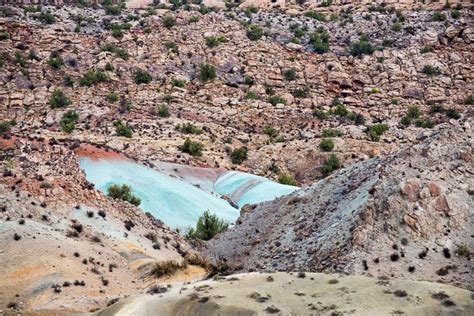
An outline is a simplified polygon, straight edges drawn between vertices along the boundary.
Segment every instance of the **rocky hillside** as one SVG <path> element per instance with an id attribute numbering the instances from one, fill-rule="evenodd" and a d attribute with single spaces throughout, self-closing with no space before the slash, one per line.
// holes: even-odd
<path id="1" fill-rule="evenodd" d="M 441 11 L 396 11 L 386 7 L 362 10 L 334 7 L 323 13 L 312 11 L 291 16 L 277 11 L 260 11 L 256 8 L 216 10 L 194 5 L 168 9 L 166 5 L 157 8 L 125 10 L 65 6 L 36 8 L 3 7 L 0 22 L 1 37 L 0 116 L 3 120 L 17 120 L 11 131 L 24 136 L 34 132 L 39 136 L 85 140 L 111 146 L 143 161 L 160 160 L 202 166 L 237 168 L 276 179 L 280 173 L 291 174 L 301 185 L 321 178 L 321 166 L 330 154 L 319 148 L 322 137 L 333 136 L 334 151 L 345 166 L 397 148 L 402 144 L 414 141 L 412 134 L 458 116 L 472 101 L 471 53 L 473 41 L 472 11 L 460 8 Z M 203 146 L 201 152 L 193 155 L 179 149 L 187 137 Z M 379 137 L 371 137 L 369 128 L 378 123 L 386 123 L 389 129 Z M 230 152 L 244 146 L 247 159 L 233 163 Z M 60 124 L 67 111 L 75 111 L 73 127 Z M 415 117 L 403 120 L 410 107 L 415 109 Z M 49 104 L 54 97 L 56 106 Z"/>
<path id="2" fill-rule="evenodd" d="M 0 152 L 4 163 L 0 170 L 0 255 L 2 280 L 0 284 L 0 310 L 8 310 L 17 313 L 27 310 L 34 311 L 60 310 L 65 311 L 87 311 L 106 306 L 108 302 L 127 295 L 146 292 L 154 283 L 154 279 L 145 277 L 157 262 L 173 261 L 180 264 L 192 258 L 193 251 L 182 237 L 171 231 L 163 224 L 127 202 L 112 199 L 95 190 L 79 168 L 77 158 L 71 149 L 75 145 L 70 143 L 58 143 L 53 140 L 12 138 L 0 140 Z M 199 276 L 206 273 L 202 268 L 190 266 L 177 277 L 187 279 L 186 273 Z"/>
<path id="3" fill-rule="evenodd" d="M 207 252 L 217 260 L 227 262 L 234 271 L 332 271 L 406 279 L 419 279 L 446 282 L 473 289 L 472 253 L 474 244 L 472 233 L 473 215 L 473 146 L 471 121 L 449 124 L 429 134 L 419 134 L 419 143 L 384 158 L 375 158 L 353 165 L 295 193 L 271 202 L 249 206 L 243 209 L 235 227 L 209 242 Z"/>

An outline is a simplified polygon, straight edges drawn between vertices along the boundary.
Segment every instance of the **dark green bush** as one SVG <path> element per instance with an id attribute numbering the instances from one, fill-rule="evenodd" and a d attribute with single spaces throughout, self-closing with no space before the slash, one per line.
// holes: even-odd
<path id="1" fill-rule="evenodd" d="M 115 15 L 113 16 L 119 15 L 121 14 L 121 10 L 122 8 L 118 5 L 107 5 L 105 8 L 105 13 L 108 15 Z"/>
<path id="2" fill-rule="evenodd" d="M 169 29 L 176 25 L 176 21 L 174 17 L 169 15 L 168 15 L 163 18 L 163 25 L 167 28 Z"/>
<path id="3" fill-rule="evenodd" d="M 117 102 L 119 98 L 118 95 L 112 92 L 113 93 L 109 93 L 106 97 L 107 101 L 111 103 Z"/>
<path id="4" fill-rule="evenodd" d="M 79 81 L 80 86 L 91 86 L 94 84 L 107 81 L 108 77 L 103 71 L 99 70 L 95 71 L 93 70 L 89 70 L 83 75 Z"/>
<path id="5" fill-rule="evenodd" d="M 173 78 L 172 83 L 173 86 L 183 88 L 185 86 L 186 82 L 186 80 L 177 78 Z"/>
<path id="6" fill-rule="evenodd" d="M 201 143 L 194 141 L 192 141 L 188 138 L 187 138 L 182 146 L 179 147 L 182 152 L 188 153 L 192 155 L 193 156 L 202 156 L 203 145 Z"/>
<path id="7" fill-rule="evenodd" d="M 295 179 L 290 175 L 284 174 L 280 174 L 280 175 L 278 178 L 278 182 L 281 184 L 287 185 L 296 186 L 298 185 Z"/>
<path id="8" fill-rule="evenodd" d="M 60 108 L 65 107 L 70 104 L 71 104 L 71 100 L 66 96 L 62 90 L 56 89 L 55 89 L 52 94 L 50 101 L 50 104 L 53 109 L 56 108 Z"/>
<path id="9" fill-rule="evenodd" d="M 408 108 L 406 115 L 407 116 L 412 119 L 417 118 L 420 116 L 420 110 L 418 106 L 414 105 L 409 107 Z"/>
<path id="10" fill-rule="evenodd" d="M 431 47 L 433 46 L 424 46 L 424 47 L 420 49 L 420 53 L 423 54 L 432 52 L 435 50 Z"/>
<path id="11" fill-rule="evenodd" d="M 185 236 L 190 239 L 198 239 L 206 241 L 212 239 L 216 235 L 228 229 L 229 224 L 223 220 L 218 218 L 216 214 L 211 214 L 209 210 L 206 210 L 199 218 L 195 228 L 189 229 Z"/>
<path id="12" fill-rule="evenodd" d="M 112 184 L 108 187 L 107 191 L 107 195 L 113 198 L 114 199 L 118 199 L 126 201 L 132 204 L 132 205 L 139 206 L 141 202 L 140 198 L 139 198 L 132 194 L 132 190 L 130 186 L 125 184 L 120 185 L 118 184 Z"/>
<path id="13" fill-rule="evenodd" d="M 277 95 L 273 95 L 268 98 L 268 102 L 274 106 L 280 103 L 285 104 L 286 104 L 285 100 L 281 97 Z"/>
<path id="14" fill-rule="evenodd" d="M 249 26 L 246 32 L 247 37 L 251 40 L 254 41 L 259 40 L 263 35 L 263 29 L 258 25 L 257 25 L 254 24 Z"/>
<path id="15" fill-rule="evenodd" d="M 291 81 L 296 79 L 296 70 L 293 68 L 291 68 L 284 71 L 283 74 L 286 80 L 287 80 Z"/>
<path id="16" fill-rule="evenodd" d="M 432 21 L 441 22 L 441 21 L 445 21 L 447 19 L 445 14 L 441 12 L 436 11 L 436 12 L 433 13 L 432 17 Z"/>
<path id="17" fill-rule="evenodd" d="M 352 56 L 356 56 L 359 57 L 363 55 L 371 55 L 375 50 L 375 49 L 371 43 L 369 42 L 367 38 L 361 38 L 360 40 L 355 42 L 351 43 L 349 50 L 349 52 Z"/>
<path id="18" fill-rule="evenodd" d="M 343 136 L 343 132 L 341 130 L 337 129 L 323 129 L 322 134 L 323 137 L 339 137 Z"/>
<path id="19" fill-rule="evenodd" d="M 251 100 L 257 100 L 259 98 L 257 93 L 253 91 L 248 91 L 246 94 L 245 98 Z"/>
<path id="20" fill-rule="evenodd" d="M 305 86 L 297 88 L 293 91 L 292 95 L 297 98 L 307 98 L 309 96 L 310 92 L 310 91 L 309 87 Z"/>
<path id="21" fill-rule="evenodd" d="M 277 136 L 278 135 L 278 131 L 271 125 L 267 125 L 263 127 L 262 132 L 267 135 L 271 137 L 272 138 Z"/>
<path id="22" fill-rule="evenodd" d="M 48 11 L 46 12 L 42 11 L 38 17 L 41 23 L 46 24 L 53 24 L 55 21 L 55 17 L 51 14 L 52 13 Z"/>
<path id="23" fill-rule="evenodd" d="M 397 22 L 393 24 L 391 29 L 396 32 L 400 32 L 402 28 L 402 24 L 399 22 Z"/>
<path id="24" fill-rule="evenodd" d="M 446 114 L 449 118 L 458 119 L 461 117 L 461 116 L 458 110 L 457 110 L 453 108 L 449 108 L 446 112 Z"/>
<path id="25" fill-rule="evenodd" d="M 223 43 L 227 42 L 227 39 L 225 37 L 221 36 L 208 36 L 210 37 L 205 37 L 206 45 L 211 48 L 216 47 L 221 43 Z"/>
<path id="26" fill-rule="evenodd" d="M 424 119 L 420 118 L 415 121 L 415 125 L 418 127 L 427 128 L 433 128 L 435 125 L 434 121 L 428 119 Z"/>
<path id="27" fill-rule="evenodd" d="M 133 131 L 131 127 L 127 124 L 122 123 L 120 120 L 117 120 L 113 122 L 114 127 L 115 125 L 116 130 L 116 134 L 119 136 L 130 138 L 132 137 Z"/>
<path id="28" fill-rule="evenodd" d="M 248 158 L 247 153 L 247 148 L 245 147 L 240 147 L 233 150 L 230 155 L 232 163 L 235 164 L 240 164 Z"/>
<path id="29" fill-rule="evenodd" d="M 200 80 L 204 82 L 212 80 L 216 78 L 216 69 L 214 65 L 210 64 L 201 64 L 199 65 L 200 71 L 199 76 Z"/>
<path id="30" fill-rule="evenodd" d="M 64 62 L 62 58 L 59 54 L 58 52 L 52 52 L 49 57 L 48 61 L 48 65 L 55 69 L 60 69 L 64 64 Z"/>
<path id="31" fill-rule="evenodd" d="M 324 151 L 326 151 L 328 152 L 333 150 L 334 146 L 334 142 L 330 139 L 322 139 L 319 145 L 319 148 Z"/>
<path id="32" fill-rule="evenodd" d="M 372 141 L 378 141 L 380 138 L 389 128 L 387 124 L 375 124 L 367 128 L 367 133 L 369 137 Z"/>
<path id="33" fill-rule="evenodd" d="M 472 94 L 468 96 L 464 99 L 464 104 L 467 105 L 474 105 L 474 94 Z"/>
<path id="34" fill-rule="evenodd" d="M 305 17 L 309 17 L 317 20 L 322 22 L 326 22 L 326 15 L 325 17 L 324 13 L 319 12 L 312 10 L 308 10 L 310 11 L 306 11 L 304 14 Z"/>
<path id="35" fill-rule="evenodd" d="M 135 72 L 134 79 L 134 80 L 137 85 L 142 84 L 147 84 L 151 82 L 152 80 L 152 76 L 147 72 L 143 70 L 139 69 Z"/>
<path id="36" fill-rule="evenodd" d="M 181 126 L 179 123 L 176 127 L 176 129 L 186 134 L 191 134 L 198 135 L 202 133 L 202 130 L 191 123 L 183 123 Z"/>
<path id="37" fill-rule="evenodd" d="M 11 122 L 9 121 L 0 121 L 0 135 L 2 135 L 9 132 L 11 129 Z"/>
<path id="38" fill-rule="evenodd" d="M 163 105 L 160 105 L 157 111 L 157 115 L 162 118 L 166 118 L 170 116 L 169 108 L 165 104 L 161 104 Z"/>
<path id="39" fill-rule="evenodd" d="M 164 45 L 168 50 L 176 54 L 178 53 L 178 48 L 175 42 L 169 41 L 167 42 L 165 42 Z"/>
<path id="40" fill-rule="evenodd" d="M 71 110 L 69 110 L 64 114 L 59 124 L 62 130 L 67 133 L 71 133 L 75 128 L 75 125 L 79 117 L 79 116 L 75 111 Z"/>
<path id="41" fill-rule="evenodd" d="M 309 42 L 312 46 L 314 51 L 319 54 L 323 54 L 329 51 L 329 34 L 326 30 L 322 29 L 318 29 L 317 31 L 310 34 L 309 37 Z"/>
<path id="42" fill-rule="evenodd" d="M 321 168 L 323 175 L 327 175 L 340 168 L 341 166 L 339 160 L 335 154 L 331 154 L 329 157 L 329 158 L 326 159 Z"/>
<path id="43" fill-rule="evenodd" d="M 425 65 L 422 70 L 423 73 L 431 77 L 432 76 L 437 76 L 441 74 L 441 70 L 437 67 L 436 67 L 429 65 Z"/>

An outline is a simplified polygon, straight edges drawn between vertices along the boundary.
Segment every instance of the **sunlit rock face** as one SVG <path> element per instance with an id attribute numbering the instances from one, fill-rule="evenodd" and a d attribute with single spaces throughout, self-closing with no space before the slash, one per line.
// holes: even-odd
<path id="1" fill-rule="evenodd" d="M 109 159 L 91 159 L 83 156 L 80 160 L 81 168 L 85 171 L 87 180 L 95 184 L 96 188 L 104 192 L 112 184 L 127 184 L 131 186 L 134 194 L 141 199 L 140 208 L 152 214 L 163 221 L 172 228 L 183 228 L 194 226 L 198 218 L 205 210 L 209 210 L 228 222 L 233 223 L 239 215 L 239 208 L 246 204 L 253 204 L 271 200 L 277 197 L 293 192 L 299 188 L 279 184 L 262 177 L 235 171 L 213 172 L 203 168 L 192 168 L 176 165 L 171 168 L 170 164 L 163 164 L 163 168 L 156 170 L 137 163 L 125 160 Z"/>

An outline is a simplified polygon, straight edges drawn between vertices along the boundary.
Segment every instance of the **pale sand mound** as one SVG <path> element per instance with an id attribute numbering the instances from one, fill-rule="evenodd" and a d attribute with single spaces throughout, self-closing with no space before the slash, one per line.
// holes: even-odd
<path id="1" fill-rule="evenodd" d="M 448 315 L 474 315 L 474 296 L 470 291 L 442 284 L 420 281 L 384 280 L 360 276 L 341 276 L 333 274 L 309 273 L 301 275 L 280 272 L 278 273 L 255 273 L 234 275 L 217 280 L 200 281 L 173 287 L 163 294 L 134 296 L 121 301 L 102 311 L 98 315 L 264 315 L 269 314 L 292 315 L 337 315 L 349 313 L 353 315 Z"/>

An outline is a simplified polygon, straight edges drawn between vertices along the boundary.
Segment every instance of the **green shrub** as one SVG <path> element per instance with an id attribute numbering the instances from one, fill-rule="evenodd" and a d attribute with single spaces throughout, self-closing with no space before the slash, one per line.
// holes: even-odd
<path id="1" fill-rule="evenodd" d="M 362 38 L 358 41 L 351 43 L 349 50 L 349 52 L 352 56 L 356 56 L 359 57 L 363 55 L 370 55 L 376 50 L 366 37 L 360 37 Z"/>
<path id="2" fill-rule="evenodd" d="M 326 30 L 322 29 L 318 29 L 317 31 L 310 34 L 309 37 L 309 42 L 312 46 L 314 51 L 319 54 L 323 54 L 329 51 L 329 34 Z"/>
<path id="3" fill-rule="evenodd" d="M 347 117 L 353 121 L 355 125 L 361 125 L 365 123 L 365 118 L 361 113 L 357 113 L 352 112 L 348 113 Z"/>
<path id="4" fill-rule="evenodd" d="M 272 138 L 277 136 L 278 135 L 278 131 L 271 125 L 265 125 L 262 130 L 263 133 L 271 137 Z"/>
<path id="5" fill-rule="evenodd" d="M 200 71 L 199 76 L 200 80 L 204 82 L 212 80 L 216 78 L 216 69 L 214 65 L 208 64 L 201 64 L 199 65 Z"/>
<path id="6" fill-rule="evenodd" d="M 326 151 L 328 152 L 333 150 L 334 146 L 334 142 L 330 139 L 322 139 L 319 145 L 319 148 L 324 151 Z"/>
<path id="7" fill-rule="evenodd" d="M 19 66 L 23 68 L 27 68 L 27 63 L 26 61 L 20 52 L 16 52 L 15 55 L 15 63 L 19 65 Z"/>
<path id="8" fill-rule="evenodd" d="M 282 104 L 286 104 L 285 100 L 281 97 L 277 95 L 273 95 L 268 98 L 268 102 L 274 106 L 280 103 Z"/>
<path id="9" fill-rule="evenodd" d="M 59 124 L 62 130 L 67 133 L 71 133 L 75 128 L 75 125 L 79 117 L 79 116 L 75 111 L 71 110 L 68 110 L 63 116 Z"/>
<path id="10" fill-rule="evenodd" d="M 410 118 L 410 117 L 406 115 L 402 117 L 400 121 L 401 124 L 407 126 L 409 126 L 411 124 L 412 118 Z"/>
<path id="11" fill-rule="evenodd" d="M 310 93 L 310 89 L 306 86 L 301 87 L 297 88 L 292 92 L 292 94 L 293 96 L 297 98 L 306 98 L 308 97 Z"/>
<path id="12" fill-rule="evenodd" d="M 457 110 L 453 108 L 449 108 L 446 112 L 446 114 L 449 118 L 458 119 L 461 117 L 461 116 L 458 110 Z"/>
<path id="13" fill-rule="evenodd" d="M 60 69 L 64 64 L 64 62 L 62 58 L 59 54 L 58 52 L 52 52 L 49 57 L 48 61 L 48 65 L 55 69 Z"/>
<path id="14" fill-rule="evenodd" d="M 451 13 L 451 17 L 454 19 L 459 19 L 461 15 L 461 12 L 458 10 L 452 10 Z"/>
<path id="15" fill-rule="evenodd" d="M 79 81 L 80 86 L 91 86 L 94 84 L 107 81 L 108 77 L 103 71 L 99 70 L 95 71 L 93 70 L 89 70 L 83 75 Z"/>
<path id="16" fill-rule="evenodd" d="M 112 35 L 114 38 L 118 38 L 119 39 L 123 37 L 123 31 L 120 29 L 113 29 L 112 31 Z"/>
<path id="17" fill-rule="evenodd" d="M 216 214 L 211 214 L 209 210 L 206 210 L 199 218 L 196 225 L 196 228 L 190 228 L 186 234 L 186 237 L 190 239 L 198 239 L 207 241 L 211 239 L 218 234 L 228 229 L 229 224 L 223 220 L 218 218 Z"/>
<path id="18" fill-rule="evenodd" d="M 114 69 L 114 67 L 112 63 L 108 62 L 107 62 L 105 66 L 105 70 L 108 71 L 113 71 Z"/>
<path id="19" fill-rule="evenodd" d="M 55 21 L 55 17 L 49 11 L 45 12 L 42 11 L 38 17 L 41 23 L 51 25 L 49 24 L 53 24 Z"/>
<path id="20" fill-rule="evenodd" d="M 444 107 L 442 106 L 444 105 L 438 104 L 433 104 L 432 106 L 431 104 L 430 111 L 432 113 L 441 113 L 445 111 Z"/>
<path id="21" fill-rule="evenodd" d="M 387 124 L 375 124 L 367 128 L 367 133 L 369 137 L 372 141 L 376 141 L 380 140 L 380 136 L 382 136 L 389 128 Z"/>
<path id="22" fill-rule="evenodd" d="M 251 86 L 254 84 L 254 80 L 253 78 L 249 76 L 245 76 L 244 80 L 244 84 Z"/>
<path id="23" fill-rule="evenodd" d="M 334 107 L 336 108 L 331 109 L 332 114 L 339 116 L 344 117 L 348 116 L 349 112 L 346 107 L 342 104 L 338 104 Z"/>
<path id="24" fill-rule="evenodd" d="M 177 78 L 173 78 L 172 83 L 173 86 L 183 88 L 185 86 L 186 82 L 186 80 Z"/>
<path id="25" fill-rule="evenodd" d="M 113 198 L 114 199 L 119 199 L 131 203 L 132 205 L 139 206 L 141 202 L 140 198 L 139 198 L 132 194 L 132 189 L 129 185 L 123 184 L 122 185 L 116 184 L 112 184 L 108 187 L 107 191 L 107 195 Z"/>
<path id="26" fill-rule="evenodd" d="M 182 146 L 179 147 L 179 149 L 183 152 L 191 154 L 193 156 L 202 156 L 203 145 L 201 143 L 194 141 L 192 141 L 188 138 L 187 138 Z"/>
<path id="27" fill-rule="evenodd" d="M 247 148 L 245 147 L 240 147 L 233 150 L 230 155 L 231 160 L 233 164 L 240 164 L 248 158 L 247 153 Z"/>
<path id="28" fill-rule="evenodd" d="M 257 93 L 253 91 L 248 91 L 246 94 L 245 98 L 251 100 L 257 100 L 259 98 Z"/>
<path id="29" fill-rule="evenodd" d="M 169 29 L 176 25 L 176 21 L 174 17 L 169 15 L 168 15 L 163 18 L 163 25 L 167 28 Z"/>
<path id="30" fill-rule="evenodd" d="M 23 9 L 25 13 L 34 13 L 41 12 L 41 6 L 39 5 L 33 6 L 35 5 L 30 5 L 28 6 L 23 6 L 22 9 Z"/>
<path id="31" fill-rule="evenodd" d="M 10 37 L 9 33 L 5 31 L 1 31 L 0 34 L 0 40 L 3 40 L 1 41 L 9 39 Z"/>
<path id="32" fill-rule="evenodd" d="M 432 21 L 441 22 L 441 21 L 445 21 L 446 19 L 446 15 L 444 13 L 436 11 L 436 12 L 433 13 L 432 17 Z"/>
<path id="33" fill-rule="evenodd" d="M 178 48 L 175 42 L 169 41 L 167 42 L 165 42 L 164 45 L 168 50 L 176 54 L 178 53 Z"/>
<path id="34" fill-rule="evenodd" d="M 185 134 L 191 134 L 198 135 L 202 133 L 202 130 L 191 123 L 183 123 L 182 125 L 178 124 L 175 128 Z"/>
<path id="35" fill-rule="evenodd" d="M 322 134 L 323 137 L 339 137 L 343 136 L 343 132 L 341 130 L 337 129 L 323 129 Z"/>
<path id="36" fill-rule="evenodd" d="M 396 32 L 400 32 L 402 28 L 402 24 L 399 22 L 397 22 L 393 24 L 391 29 Z"/>
<path id="37" fill-rule="evenodd" d="M 250 6 L 246 7 L 244 11 L 247 17 L 251 17 L 251 15 L 258 12 L 258 8 L 252 5 Z"/>
<path id="38" fill-rule="evenodd" d="M 464 104 L 467 105 L 474 105 L 474 94 L 472 94 L 468 96 L 464 99 Z"/>
<path id="39" fill-rule="evenodd" d="M 318 118 L 318 119 L 323 120 L 327 119 L 329 116 L 329 114 L 323 110 L 318 108 L 315 108 L 312 113 L 314 114 L 312 115 Z"/>
<path id="40" fill-rule="evenodd" d="M 142 84 L 147 84 L 151 82 L 152 80 L 152 76 L 147 72 L 140 69 L 139 69 L 135 72 L 134 79 L 134 80 L 137 85 Z"/>
<path id="41" fill-rule="evenodd" d="M 73 87 L 74 83 L 74 81 L 71 76 L 67 75 L 66 74 L 63 78 L 63 82 L 65 86 L 69 87 Z"/>
<path id="42" fill-rule="evenodd" d="M 160 105 L 157 111 L 157 115 L 162 118 L 166 118 L 170 116 L 169 108 L 165 104 L 161 104 L 163 105 Z"/>
<path id="43" fill-rule="evenodd" d="M 105 44 L 101 46 L 101 50 L 104 51 L 112 52 L 113 53 L 118 57 L 124 59 L 122 60 L 127 60 L 129 59 L 129 55 L 127 51 L 126 50 L 119 47 L 114 44 L 110 43 L 105 43 Z"/>
<path id="44" fill-rule="evenodd" d="M 112 92 L 113 93 L 109 93 L 106 97 L 107 101 L 111 103 L 117 102 L 119 98 L 118 95 Z"/>
<path id="45" fill-rule="evenodd" d="M 225 37 L 221 36 L 208 36 L 210 37 L 205 37 L 206 45 L 211 48 L 216 47 L 221 43 L 223 43 L 227 42 L 227 39 Z"/>
<path id="46" fill-rule="evenodd" d="M 199 17 L 197 16 L 192 16 L 189 20 L 190 23 L 197 23 L 199 21 Z"/>
<path id="47" fill-rule="evenodd" d="M 317 20 L 322 22 L 326 22 L 326 18 L 324 14 L 323 13 L 312 10 L 308 10 L 310 11 L 306 11 L 304 14 L 305 17 L 309 17 Z"/>
<path id="48" fill-rule="evenodd" d="M 0 121 L 0 135 L 2 135 L 8 133 L 11 129 L 11 122 L 9 121 Z"/>
<path id="49" fill-rule="evenodd" d="M 338 158 L 335 154 L 331 154 L 325 161 L 322 166 L 321 169 L 322 172 L 325 176 L 340 168 L 342 166 L 341 165 Z"/>
<path id="50" fill-rule="evenodd" d="M 105 11 L 106 15 L 112 15 L 116 16 L 121 14 L 121 6 L 117 5 L 108 5 L 105 7 Z"/>
<path id="51" fill-rule="evenodd" d="M 52 94 L 50 101 L 50 104 L 53 109 L 58 108 L 66 107 L 67 105 L 71 104 L 71 100 L 66 96 L 62 90 L 56 89 L 55 89 Z"/>
<path id="52" fill-rule="evenodd" d="M 424 119 L 420 118 L 415 121 L 415 125 L 418 127 L 425 128 L 433 128 L 435 125 L 434 121 L 428 119 Z"/>
<path id="53" fill-rule="evenodd" d="M 120 120 L 117 120 L 113 122 L 113 124 L 115 127 L 117 136 L 122 136 L 127 138 L 131 138 L 133 133 L 133 131 L 131 127 L 127 124 L 123 124 Z"/>
<path id="54" fill-rule="evenodd" d="M 424 46 L 424 47 L 420 49 L 420 53 L 423 54 L 432 52 L 435 50 L 431 47 L 433 46 Z"/>
<path id="55" fill-rule="evenodd" d="M 296 70 L 293 68 L 285 70 L 283 74 L 286 80 L 287 80 L 291 81 L 296 79 Z"/>
<path id="56" fill-rule="evenodd" d="M 417 118 L 421 115 L 420 110 L 418 106 L 414 105 L 409 107 L 408 108 L 406 115 L 407 116 L 412 119 Z"/>
<path id="57" fill-rule="evenodd" d="M 263 35 L 263 29 L 258 25 L 253 24 L 248 27 L 246 33 L 247 36 L 250 40 L 255 41 L 260 40 Z"/>
<path id="58" fill-rule="evenodd" d="M 431 77 L 433 76 L 437 76 L 441 74 L 441 70 L 437 67 L 436 67 L 429 65 L 425 65 L 422 70 L 423 73 Z"/>
<path id="59" fill-rule="evenodd" d="M 286 185 L 296 186 L 298 185 L 295 179 L 290 175 L 284 174 L 280 174 L 278 178 L 278 183 Z"/>

